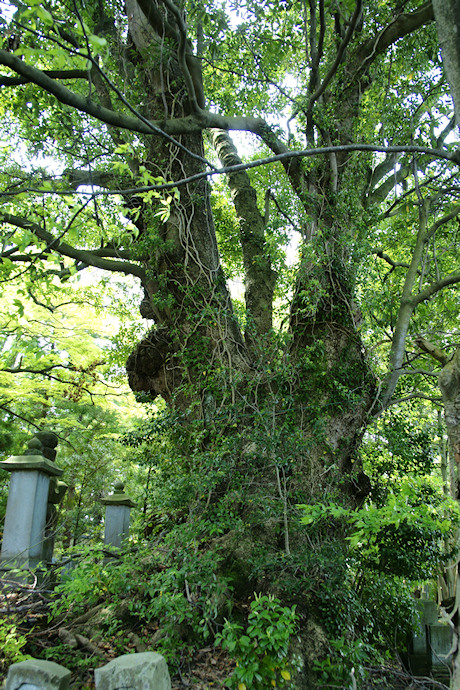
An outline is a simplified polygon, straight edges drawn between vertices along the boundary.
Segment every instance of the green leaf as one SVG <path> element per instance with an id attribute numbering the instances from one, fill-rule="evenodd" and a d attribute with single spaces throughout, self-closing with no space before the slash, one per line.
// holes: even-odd
<path id="1" fill-rule="evenodd" d="M 100 37 L 94 34 L 89 34 L 88 37 L 91 46 L 98 52 L 103 52 L 108 46 L 107 41 L 104 37 Z"/>
<path id="2" fill-rule="evenodd" d="M 54 22 L 53 18 L 49 11 L 48 11 L 41 5 L 37 7 L 37 15 L 47 26 L 51 26 L 55 23 Z"/>

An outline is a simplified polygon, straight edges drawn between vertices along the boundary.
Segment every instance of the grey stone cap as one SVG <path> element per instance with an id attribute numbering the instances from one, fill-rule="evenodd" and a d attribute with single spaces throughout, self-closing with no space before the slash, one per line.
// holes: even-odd
<path id="1" fill-rule="evenodd" d="M 34 471 L 40 471 L 51 476 L 60 476 L 63 474 L 64 470 L 58 467 L 51 461 L 46 458 L 42 455 L 24 455 L 22 456 L 13 456 L 4 461 L 0 462 L 0 468 L 9 472 L 20 471 L 25 471 L 29 470 Z"/>
<path id="2" fill-rule="evenodd" d="M 126 506 L 131 508 L 136 507 L 134 503 L 131 498 L 124 493 L 124 485 L 122 481 L 117 481 L 114 485 L 114 493 L 111 495 L 101 499 L 100 502 L 104 505 L 113 505 Z"/>
<path id="3" fill-rule="evenodd" d="M 422 616 L 422 622 L 426 625 L 431 625 L 437 622 L 439 615 L 439 607 L 435 601 L 422 599 L 418 599 L 415 603 L 417 609 L 421 612 Z"/>
<path id="4" fill-rule="evenodd" d="M 126 506 L 132 508 L 136 507 L 136 505 L 128 495 L 124 494 L 114 494 L 99 500 L 104 505 L 113 505 Z"/>

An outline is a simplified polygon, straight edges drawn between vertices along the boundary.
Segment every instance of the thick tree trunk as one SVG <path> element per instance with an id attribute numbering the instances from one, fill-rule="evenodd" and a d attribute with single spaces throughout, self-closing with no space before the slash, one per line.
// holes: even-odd
<path id="1" fill-rule="evenodd" d="M 154 230 L 148 208 L 143 208 L 137 223 L 141 234 L 140 253 L 151 276 L 147 284 L 147 307 L 157 324 L 127 361 L 131 388 L 158 394 L 182 409 L 200 402 L 194 413 L 204 416 L 203 400 L 208 408 L 241 397 L 260 415 L 262 391 L 265 407 L 269 399 L 269 424 L 287 414 L 296 421 L 298 431 L 309 444 L 308 493 L 312 495 L 323 490 L 324 473 L 342 482 L 343 475 L 355 476 L 347 490 L 362 494 L 366 487 L 355 460 L 355 452 L 371 400 L 372 385 L 357 330 L 353 310 L 353 277 L 348 276 L 348 254 L 339 228 L 331 225 L 325 247 L 326 260 L 311 270 L 307 268 L 302 272 L 292 310 L 290 329 L 291 339 L 283 356 L 290 359 L 284 382 L 278 374 L 275 385 L 267 363 L 279 356 L 279 346 L 270 342 L 273 293 L 276 277 L 271 268 L 264 235 L 264 219 L 257 207 L 255 193 L 245 172 L 228 177 L 240 223 L 240 238 L 245 272 L 248 327 L 245 342 L 239 330 L 220 266 L 207 182 L 181 187 L 180 200 L 173 205 L 170 218 Z M 180 66 L 169 56 L 167 71 L 162 50 L 172 41 L 167 31 L 168 14 L 146 18 L 133 0 L 128 8 L 130 31 L 137 54 L 156 53 L 156 70 L 143 70 L 150 120 L 168 115 L 185 116 L 194 108 Z M 149 155 L 146 167 L 168 179 L 184 178 L 202 169 L 202 163 L 159 137 L 148 141 Z M 228 135 L 215 131 L 213 139 L 223 164 L 240 161 Z M 181 144 L 198 156 L 203 157 L 201 134 L 181 137 Z M 221 368 L 228 372 L 226 386 L 211 390 L 211 371 Z M 296 490 L 307 491 L 304 465 L 299 471 L 294 469 Z M 313 292 L 319 282 L 322 295 L 315 305 L 304 296 Z M 274 485 L 279 495 L 282 482 L 277 469 L 272 467 Z M 330 165 L 327 161 L 321 185 L 329 185 Z"/>
<path id="2" fill-rule="evenodd" d="M 432 0 L 433 9 L 437 27 L 438 38 L 442 54 L 443 65 L 446 71 L 455 108 L 455 114 L 457 125 L 460 126 L 460 43 L 459 39 L 460 29 L 460 7 L 457 0 Z"/>
<path id="3" fill-rule="evenodd" d="M 450 449 L 458 468 L 460 461 L 460 349 L 457 349 L 454 355 L 444 366 L 439 376 L 439 384 L 442 394 L 445 413 L 445 419 L 448 433 Z"/>
<path id="4" fill-rule="evenodd" d="M 460 347 L 443 368 L 439 376 L 439 384 L 442 394 L 444 406 L 445 418 L 448 433 L 450 452 L 456 467 L 456 499 L 460 500 L 459 488 L 460 444 Z M 456 643 L 456 650 L 454 654 L 452 675 L 450 684 L 451 690 L 460 690 L 460 684 L 460 586 L 459 563 L 457 565 L 457 588 L 456 605 L 453 618 L 456 623 L 454 632 Z"/>
<path id="5" fill-rule="evenodd" d="M 235 317 L 220 263 L 211 209 L 208 183 L 203 180 L 181 187 L 179 199 L 172 202 L 170 216 L 163 222 L 158 222 L 149 203 L 143 203 L 135 221 L 140 232 L 137 247 L 138 258 L 143 262 L 148 277 L 144 286 L 146 294 L 142 311 L 157 323 L 148 336 L 140 343 L 127 362 L 129 381 L 133 391 L 145 391 L 162 397 L 182 410 L 201 399 L 205 388 L 199 384 L 203 373 L 210 365 L 232 366 L 241 371 L 248 370 L 248 354 Z M 134 64 L 139 60 L 146 95 L 144 107 L 150 120 L 185 116 L 202 104 L 199 66 L 186 46 L 184 59 L 187 64 L 187 74 L 194 83 L 190 88 L 176 57 L 178 36 L 169 28 L 169 13 L 162 7 L 128 0 L 129 29 L 133 44 L 131 53 Z M 179 137 L 180 148 L 162 137 L 147 137 L 145 144 L 148 154 L 145 166 L 153 176 L 171 180 L 187 177 L 203 170 L 203 142 L 201 133 Z M 150 69 L 145 66 L 147 54 L 151 58 Z M 200 103 L 192 103 L 191 90 Z M 147 16 L 140 8 L 145 4 Z M 136 211 L 139 205 L 134 199 Z"/>
<path id="6" fill-rule="evenodd" d="M 211 458 L 203 484 L 207 487 L 197 499 L 192 512 L 212 519 L 216 511 L 238 516 L 237 523 L 213 545 L 224 558 L 225 577 L 232 573 L 231 583 L 237 600 L 258 591 L 272 591 L 287 604 L 297 603 L 302 629 L 294 652 L 303 660 L 303 668 L 295 683 L 299 690 L 313 687 L 312 663 L 327 652 L 327 637 L 322 626 L 317 592 L 298 567 L 313 558 L 315 573 L 307 576 L 323 580 L 321 556 L 317 558 L 299 523 L 297 504 L 330 499 L 358 506 L 369 490 L 357 451 L 374 394 L 373 381 L 358 332 L 359 311 L 353 303 L 354 278 L 349 246 L 354 229 L 347 219 L 337 222 L 343 213 L 327 201 L 327 218 L 318 213 L 313 225 L 323 233 L 324 245 L 318 247 L 318 260 L 314 265 L 304 260 L 292 305 L 288 332 L 277 335 L 272 331 L 272 304 L 276 277 L 272 269 L 265 236 L 265 222 L 247 173 L 229 175 L 228 181 L 240 224 L 240 244 L 244 266 L 247 326 L 244 339 L 235 320 L 220 266 L 206 182 L 181 188 L 180 202 L 174 205 L 170 219 L 159 227 L 158 249 L 144 258 L 151 277 L 147 285 L 147 308 L 157 324 L 127 361 L 131 388 L 161 395 L 194 424 L 194 445 L 191 449 L 187 425 L 184 421 L 176 450 L 182 449 L 185 463 L 196 464 L 195 474 L 202 471 L 202 457 Z M 200 162 L 159 139 L 149 145 L 149 167 L 167 179 L 184 178 L 200 169 Z M 146 75 L 151 120 L 161 117 L 165 107 L 186 115 L 191 104 L 184 94 L 163 94 L 162 86 L 170 77 Z M 319 200 L 332 184 L 334 195 L 340 186 L 334 159 L 327 161 L 311 188 Z M 213 142 L 224 166 L 240 161 L 236 150 L 226 132 L 214 131 Z M 130 31 L 140 52 L 153 40 L 151 23 L 139 38 L 139 24 Z M 288 169 L 295 192 L 301 193 L 306 184 L 294 162 Z M 181 143 L 202 157 L 201 140 L 194 136 L 181 138 Z M 149 235 L 148 211 L 143 209 L 138 227 L 145 237 Z M 313 226 L 304 235 L 306 242 L 317 241 Z"/>
<path id="7" fill-rule="evenodd" d="M 443 365 L 438 380 L 443 400 L 445 421 L 447 429 L 449 445 L 449 453 L 453 469 L 450 486 L 455 499 L 460 500 L 459 483 L 460 451 L 460 347 L 455 352 L 451 358 L 446 352 L 419 336 L 416 341 L 420 348 Z M 459 566 L 457 562 L 456 575 L 456 591 L 454 608 L 450 616 L 451 621 L 455 621 L 454 632 L 454 639 L 455 647 L 451 680 L 450 686 L 451 690 L 460 690 L 460 577 Z M 453 579 L 455 575 L 450 568 L 449 579 Z"/>
<path id="8" fill-rule="evenodd" d="M 246 173 L 230 174 L 228 181 L 240 224 L 240 243 L 245 275 L 245 295 L 248 326 L 243 338 L 235 317 L 219 261 L 207 182 L 181 186 L 180 200 L 173 204 L 170 218 L 156 227 L 148 207 L 142 207 L 137 224 L 140 234 L 138 252 L 148 274 L 144 309 L 157 323 L 129 358 L 127 366 L 132 389 L 161 396 L 195 426 L 181 421 L 178 450 L 182 447 L 185 463 L 196 464 L 195 473 L 202 472 L 202 457 L 212 459 L 192 513 L 212 516 L 217 509 L 239 517 L 239 527 L 232 528 L 214 545 L 225 558 L 226 576 L 230 571 L 235 597 L 244 597 L 255 591 L 274 591 L 287 603 L 298 603 L 302 631 L 297 651 L 305 663 L 295 687 L 312 688 L 311 666 L 316 657 L 327 652 L 327 638 L 322 627 L 315 587 L 308 593 L 307 575 L 299 570 L 299 563 L 315 562 L 315 577 L 322 581 L 323 562 L 317 558 L 299 523 L 297 504 L 329 499 L 359 506 L 369 489 L 357 451 L 375 395 L 374 384 L 359 334 L 359 310 L 353 301 L 356 266 L 352 256 L 356 228 L 341 195 L 347 180 L 347 158 L 331 156 L 309 177 L 294 160 L 284 166 L 294 189 L 312 222 L 302 230 L 305 248 L 286 333 L 272 332 L 272 308 L 276 277 L 272 271 L 265 235 L 265 219 L 258 208 L 256 194 Z M 136 2 L 129 0 L 130 32 L 138 56 L 155 53 L 154 68 L 143 70 L 149 119 L 158 120 L 169 115 L 184 116 L 196 108 L 182 68 L 175 58 L 177 46 L 167 30 L 168 12 L 161 17 L 140 15 Z M 183 179 L 202 169 L 202 135 L 188 135 L 179 140 L 195 157 L 160 138 L 146 142 L 149 155 L 145 167 L 168 180 Z M 336 130 L 323 135 L 346 143 L 359 105 L 360 82 L 341 101 Z M 224 166 L 240 161 L 226 132 L 213 131 L 213 142 Z M 358 172 L 356 193 L 364 192 L 365 181 Z M 165 64 L 164 46 L 174 47 Z M 277 150 L 273 140 L 267 135 L 267 143 Z M 337 535 L 337 549 L 343 548 Z"/>

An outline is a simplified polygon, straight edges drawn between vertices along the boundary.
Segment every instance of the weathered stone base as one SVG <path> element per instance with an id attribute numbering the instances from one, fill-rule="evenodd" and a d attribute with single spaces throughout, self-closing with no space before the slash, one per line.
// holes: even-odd
<path id="1" fill-rule="evenodd" d="M 168 668 L 164 657 L 154 651 L 134 654 L 129 654 L 118 657 L 99 669 L 95 669 L 95 684 L 97 690 L 171 690 L 171 683 Z M 50 661 L 31 659 L 12 665 L 9 669 L 4 690 L 67 690 L 70 686 L 71 672 L 62 666 Z"/>
<path id="2" fill-rule="evenodd" d="M 67 690 L 70 686 L 71 672 L 62 666 L 51 661 L 31 659 L 12 665 L 9 669 L 5 685 L 5 690 Z"/>
<path id="3" fill-rule="evenodd" d="M 129 654 L 121 656 L 102 667 L 95 670 L 95 680 L 96 690 L 119 690 L 123 689 L 138 690 L 171 690 L 170 677 L 165 659 L 159 654 L 152 652 L 144 652 L 146 653 Z"/>

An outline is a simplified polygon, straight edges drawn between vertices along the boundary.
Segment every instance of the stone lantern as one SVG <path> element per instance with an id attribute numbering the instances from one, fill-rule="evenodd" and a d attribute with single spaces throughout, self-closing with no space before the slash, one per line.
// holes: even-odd
<path id="1" fill-rule="evenodd" d="M 7 460 L 0 463 L 0 468 L 11 473 L 0 560 L 2 569 L 21 568 L 27 569 L 36 567 L 38 563 L 44 560 L 44 552 L 45 534 L 50 486 L 55 487 L 58 479 L 64 471 L 55 465 L 56 449 L 58 438 L 54 433 L 38 432 L 28 443 L 24 455 L 11 457 Z"/>
<path id="2" fill-rule="evenodd" d="M 113 494 L 101 500 L 101 503 L 106 506 L 104 544 L 109 547 L 121 548 L 129 538 L 130 518 L 130 511 L 135 505 L 131 498 L 124 493 L 124 484 L 121 482 L 115 482 Z"/>

